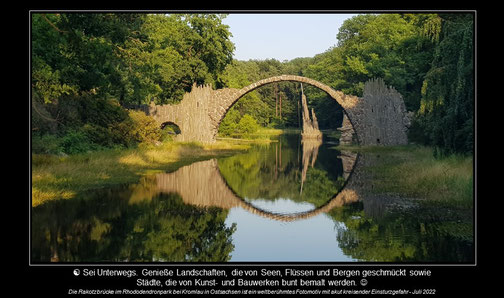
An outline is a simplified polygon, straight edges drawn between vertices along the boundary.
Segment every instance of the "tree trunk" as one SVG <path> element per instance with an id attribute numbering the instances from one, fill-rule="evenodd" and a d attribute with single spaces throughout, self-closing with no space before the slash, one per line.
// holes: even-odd
<path id="1" fill-rule="evenodd" d="M 274 93 L 275 91 L 275 116 L 278 117 L 278 84 L 275 84 Z"/>
<path id="2" fill-rule="evenodd" d="M 282 97 L 280 93 L 279 95 L 279 114 L 281 120 L 282 117 Z"/>

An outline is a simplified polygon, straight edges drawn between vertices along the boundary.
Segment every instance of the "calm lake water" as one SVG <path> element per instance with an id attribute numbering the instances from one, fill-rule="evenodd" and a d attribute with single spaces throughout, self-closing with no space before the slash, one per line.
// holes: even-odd
<path id="1" fill-rule="evenodd" d="M 382 262 L 473 263 L 474 257 L 472 214 L 437 206 L 427 207 L 415 200 L 365 191 L 372 183 L 365 174 L 365 164 L 369 157 L 350 152 L 340 152 L 332 148 L 338 141 L 325 137 L 323 142 L 302 141 L 299 134 L 285 134 L 269 145 L 257 145 L 246 152 L 222 158 L 196 162 L 170 173 L 162 173 L 144 177 L 134 184 L 83 193 L 72 199 L 50 202 L 32 209 L 32 262 L 284 262 Z"/>

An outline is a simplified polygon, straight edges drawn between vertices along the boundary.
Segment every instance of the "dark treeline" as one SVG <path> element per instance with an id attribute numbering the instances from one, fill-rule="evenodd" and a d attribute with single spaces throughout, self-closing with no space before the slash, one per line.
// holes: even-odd
<path id="1" fill-rule="evenodd" d="M 154 102 L 160 104 L 178 102 L 194 83 L 211 85 L 215 88 L 231 87 L 240 88 L 264 78 L 282 74 L 293 74 L 309 77 L 349 94 L 361 96 L 365 82 L 372 78 L 382 78 L 403 95 L 407 109 L 415 114 L 409 137 L 410 141 L 435 147 L 442 154 L 459 153 L 467 154 L 473 152 L 474 102 L 474 15 L 469 13 L 423 14 L 364 14 L 346 20 L 335 37 L 335 46 L 314 57 L 298 58 L 290 61 L 264 60 L 237 61 L 232 59 L 234 46 L 230 39 L 232 32 L 222 21 L 225 15 L 207 14 L 117 14 L 69 13 L 51 14 L 33 13 L 32 18 L 32 130 L 34 151 L 50 153 L 61 152 L 70 153 L 86 151 L 104 147 L 127 146 L 145 141 L 161 140 L 163 135 L 149 117 L 123 109 L 124 105 Z M 280 83 L 265 86 L 244 96 L 229 112 L 220 127 L 221 135 L 231 135 L 251 127 L 297 127 L 299 123 L 299 111 L 300 85 L 293 83 Z M 303 86 L 309 105 L 315 109 L 321 128 L 336 128 L 341 124 L 342 109 L 322 91 L 312 87 Z M 138 129 L 146 126 L 150 129 Z"/>

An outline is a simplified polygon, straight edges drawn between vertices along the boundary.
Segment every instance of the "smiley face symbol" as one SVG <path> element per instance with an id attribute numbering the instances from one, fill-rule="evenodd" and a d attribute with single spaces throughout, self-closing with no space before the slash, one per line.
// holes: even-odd
<path id="1" fill-rule="evenodd" d="M 79 276 L 80 274 L 80 270 L 79 269 L 75 269 L 74 268 L 73 273 L 75 276 Z"/>
<path id="2" fill-rule="evenodd" d="M 362 279 L 361 278 L 360 283 L 362 286 L 366 286 L 368 283 L 367 279 Z"/>

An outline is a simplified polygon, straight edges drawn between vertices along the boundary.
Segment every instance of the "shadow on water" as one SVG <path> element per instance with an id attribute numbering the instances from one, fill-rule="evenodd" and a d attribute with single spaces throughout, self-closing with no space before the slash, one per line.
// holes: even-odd
<path id="1" fill-rule="evenodd" d="M 32 262 L 144 262 L 219 262 L 234 261 L 233 256 L 242 256 L 246 259 L 263 260 L 259 254 L 253 259 L 254 250 L 242 248 L 251 239 L 259 246 L 268 246 L 267 232 L 278 227 L 279 233 L 270 236 L 279 239 L 278 246 L 291 240 L 286 222 L 293 227 L 300 238 L 296 243 L 305 255 L 295 256 L 290 260 L 414 262 L 473 262 L 472 225 L 455 213 L 433 211 L 414 200 L 369 192 L 371 182 L 366 170 L 368 159 L 365 155 L 331 149 L 329 144 L 301 142 L 298 134 L 280 136 L 278 142 L 254 147 L 247 152 L 223 158 L 196 162 L 170 173 L 163 173 L 144 177 L 135 184 L 83 193 L 74 199 L 49 202 L 32 209 Z M 301 235 L 304 228 L 310 236 L 317 235 L 318 243 L 333 239 L 325 248 L 326 252 L 317 259 L 319 246 L 307 250 Z M 282 253 L 291 249 L 293 244 L 268 250 L 268 257 L 281 260 Z M 242 232 L 254 225 L 256 234 Z"/>

